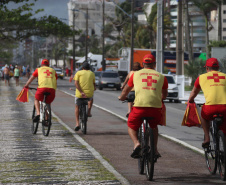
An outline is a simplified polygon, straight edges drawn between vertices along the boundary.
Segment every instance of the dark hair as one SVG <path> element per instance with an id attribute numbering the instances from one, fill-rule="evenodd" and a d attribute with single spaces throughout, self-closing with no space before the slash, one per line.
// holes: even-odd
<path id="1" fill-rule="evenodd" d="M 156 62 L 152 63 L 143 63 L 144 67 L 148 67 L 149 68 L 154 69 L 156 65 Z"/>
<path id="2" fill-rule="evenodd" d="M 134 64 L 133 62 L 133 69 L 131 70 L 136 71 L 137 71 L 141 69 L 142 68 L 139 62 L 135 62 Z"/>
<path id="3" fill-rule="evenodd" d="M 90 66 L 88 62 L 84 62 L 82 65 L 82 68 L 86 70 L 89 70 L 90 68 Z"/>
<path id="4" fill-rule="evenodd" d="M 219 67 L 207 67 L 211 70 L 213 70 L 218 71 L 219 69 Z"/>

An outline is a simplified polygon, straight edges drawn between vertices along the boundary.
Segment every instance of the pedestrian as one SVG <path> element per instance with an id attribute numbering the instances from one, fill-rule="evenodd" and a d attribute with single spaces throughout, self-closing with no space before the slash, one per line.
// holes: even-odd
<path id="1" fill-rule="evenodd" d="M 88 117 L 92 117 L 91 110 L 93 102 L 93 98 L 94 90 L 96 90 L 95 81 L 95 74 L 91 71 L 90 70 L 90 64 L 89 66 L 88 62 L 84 62 L 82 66 L 82 70 L 78 71 L 75 75 L 73 79 L 74 80 L 75 80 L 76 91 L 75 94 L 75 110 L 76 124 L 75 131 L 77 131 L 80 129 L 79 120 L 79 107 L 81 103 L 81 99 L 87 98 L 89 99 L 88 104 L 88 114 L 87 112 Z"/>
<path id="2" fill-rule="evenodd" d="M 22 68 L 22 72 L 23 76 L 26 76 L 26 67 L 24 65 Z"/>
<path id="3" fill-rule="evenodd" d="M 4 70 L 3 70 L 5 82 L 6 87 L 8 82 L 8 86 L 10 86 L 9 80 L 10 80 L 9 74 L 10 72 L 9 66 L 6 64 Z"/>
<path id="4" fill-rule="evenodd" d="M 66 68 L 66 75 L 68 78 L 69 74 L 69 70 L 67 66 Z"/>
<path id="5" fill-rule="evenodd" d="M 226 74 L 218 71 L 219 69 L 219 63 L 217 59 L 215 58 L 209 58 L 206 62 L 205 69 L 206 67 L 206 73 L 203 74 L 198 77 L 195 82 L 194 85 L 193 89 L 190 94 L 188 101 L 192 103 L 200 91 L 201 89 L 203 93 L 206 101 L 206 103 L 202 106 L 201 115 L 201 122 L 204 133 L 204 142 L 202 143 L 202 147 L 205 148 L 209 148 L 210 140 L 209 132 L 210 124 L 210 120 L 213 120 L 213 115 L 215 114 L 219 114 L 223 115 L 224 120 L 222 125 L 220 125 L 220 130 L 221 128 L 225 134 L 226 132 L 226 79 Z"/>
<path id="6" fill-rule="evenodd" d="M 134 104 L 128 118 L 128 132 L 132 140 L 134 145 L 134 149 L 131 155 L 132 158 L 139 158 L 141 153 L 141 147 L 140 143 L 138 139 L 138 131 L 142 123 L 142 117 L 154 117 L 149 123 L 150 127 L 153 128 L 154 136 L 155 154 L 157 159 L 162 156 L 159 153 L 157 148 L 158 134 L 158 129 L 157 124 L 159 124 L 161 120 L 162 116 L 161 110 L 162 104 L 162 100 L 166 98 L 168 93 L 168 82 L 165 76 L 155 70 L 156 66 L 156 62 L 155 57 L 151 54 L 146 54 L 143 59 L 143 63 L 144 69 L 135 72 L 130 78 L 119 97 L 118 96 L 119 100 L 124 101 L 129 93 L 134 86 L 135 92 L 135 97 Z"/>
<path id="7" fill-rule="evenodd" d="M 141 68 L 142 70 L 142 68 L 139 62 L 134 62 L 133 65 L 132 71 L 130 71 L 130 72 L 127 76 L 121 88 L 122 89 L 124 88 L 127 83 L 129 79 L 132 75 L 133 74 L 135 73 L 133 72 L 139 71 Z M 127 119 L 129 115 L 129 112 L 130 114 L 132 108 L 133 102 L 128 102 L 128 111 L 126 115 Z M 128 96 L 130 96 L 132 93 L 135 97 L 135 93 L 134 88 L 129 92 Z"/>
<path id="8" fill-rule="evenodd" d="M 19 84 L 20 70 L 19 70 L 17 65 L 15 65 L 14 72 L 14 77 L 16 81 L 16 86 L 20 85 Z"/>
<path id="9" fill-rule="evenodd" d="M 26 70 L 26 75 L 29 80 L 30 77 L 30 68 L 28 64 Z"/>

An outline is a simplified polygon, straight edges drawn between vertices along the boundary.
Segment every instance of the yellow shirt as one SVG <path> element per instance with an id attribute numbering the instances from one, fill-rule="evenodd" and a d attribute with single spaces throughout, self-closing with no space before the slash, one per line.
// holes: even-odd
<path id="1" fill-rule="evenodd" d="M 226 104 L 226 74 L 223 73 L 218 71 L 210 71 L 210 72 L 203 74 L 199 76 L 199 83 L 202 90 L 203 91 L 206 102 L 206 103 L 204 104 L 209 105 Z"/>
<path id="2" fill-rule="evenodd" d="M 73 79 L 74 80 L 78 81 L 80 86 L 82 90 L 86 95 L 89 99 L 90 98 L 93 96 L 94 91 L 95 75 L 92 71 L 88 70 L 80 70 L 82 71 L 78 71 L 75 75 Z M 75 96 L 78 98 L 82 98 L 82 96 L 78 89 L 76 89 Z"/>
<path id="3" fill-rule="evenodd" d="M 164 82 L 164 76 L 158 72 L 152 69 L 143 69 L 135 72 L 133 77 L 133 81 L 135 92 L 135 96 L 134 107 L 150 107 L 161 108 L 162 106 L 162 89 Z"/>
<path id="4" fill-rule="evenodd" d="M 49 67 L 45 66 L 41 67 L 36 69 L 38 73 L 38 88 L 52 88 L 56 90 L 57 86 L 56 79 L 56 71 L 53 69 Z"/>

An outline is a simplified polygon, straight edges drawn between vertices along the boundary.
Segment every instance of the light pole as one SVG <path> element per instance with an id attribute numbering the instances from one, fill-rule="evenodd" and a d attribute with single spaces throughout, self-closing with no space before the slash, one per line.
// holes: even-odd
<path id="1" fill-rule="evenodd" d="M 130 55 L 131 53 L 130 62 L 130 70 L 132 70 L 133 64 L 134 55 L 133 57 L 134 51 L 134 0 L 132 0 L 131 5 L 131 15 L 132 13 L 131 22 L 131 50 Z"/>
<path id="2" fill-rule="evenodd" d="M 75 14 L 73 10 L 73 53 L 72 51 L 73 57 L 73 71 L 75 71 L 75 33 L 74 35 L 75 29 L 74 30 L 75 24 Z"/>
<path id="3" fill-rule="evenodd" d="M 104 33 L 105 29 L 104 30 L 105 22 L 105 0 L 103 0 L 102 8 L 103 12 L 102 11 L 103 16 L 103 20 L 102 33 L 102 69 L 104 72 L 106 68 L 105 53 L 105 42 L 104 44 L 105 40 L 105 31 Z"/>

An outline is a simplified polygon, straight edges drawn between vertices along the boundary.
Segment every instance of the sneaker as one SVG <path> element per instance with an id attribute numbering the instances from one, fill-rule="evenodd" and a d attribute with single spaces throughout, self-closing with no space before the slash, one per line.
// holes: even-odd
<path id="1" fill-rule="evenodd" d="M 33 119 L 33 122 L 38 122 L 40 118 L 40 115 L 36 115 Z"/>
<path id="2" fill-rule="evenodd" d="M 74 130 L 76 131 L 80 130 L 80 126 L 76 126 Z"/>

